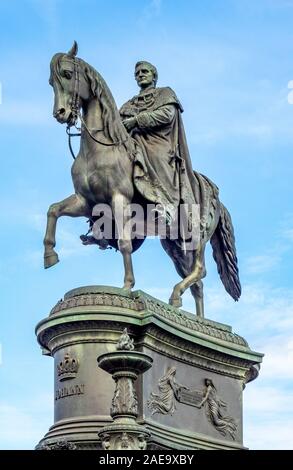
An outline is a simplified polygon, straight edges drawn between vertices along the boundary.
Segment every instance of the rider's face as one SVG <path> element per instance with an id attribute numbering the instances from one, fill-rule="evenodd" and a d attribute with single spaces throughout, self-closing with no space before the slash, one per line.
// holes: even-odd
<path id="1" fill-rule="evenodd" d="M 139 87 L 142 89 L 146 88 L 152 85 L 154 85 L 154 75 L 150 67 L 149 67 L 145 64 L 141 64 L 136 67 L 135 72 L 135 78 Z"/>

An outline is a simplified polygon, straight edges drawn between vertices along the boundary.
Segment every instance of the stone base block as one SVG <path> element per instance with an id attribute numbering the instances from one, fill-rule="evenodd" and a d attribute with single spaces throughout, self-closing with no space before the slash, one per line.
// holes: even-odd
<path id="1" fill-rule="evenodd" d="M 125 326 L 135 345 L 135 350 L 149 355 L 153 360 L 153 367 L 136 380 L 135 384 L 139 407 L 138 423 L 150 433 L 148 449 L 243 449 L 242 428 L 242 395 L 245 384 L 257 377 L 263 354 L 252 351 L 245 340 L 233 332 L 230 326 L 204 319 L 169 305 L 141 291 L 128 292 L 122 289 L 104 286 L 89 286 L 72 290 L 53 308 L 49 316 L 40 322 L 36 328 L 37 339 L 44 353 L 55 358 L 55 386 L 54 397 L 55 409 L 54 424 L 40 442 L 39 446 L 61 448 L 73 446 L 78 449 L 101 449 L 101 441 L 97 432 L 111 423 L 110 410 L 115 384 L 110 375 L 98 367 L 97 358 L 104 354 L 114 352 L 116 344 Z"/>

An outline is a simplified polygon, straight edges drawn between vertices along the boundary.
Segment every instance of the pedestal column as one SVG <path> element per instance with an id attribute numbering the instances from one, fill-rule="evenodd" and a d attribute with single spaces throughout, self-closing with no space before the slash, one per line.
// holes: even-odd
<path id="1" fill-rule="evenodd" d="M 116 384 L 111 406 L 110 414 L 113 419 L 113 423 L 103 428 L 98 434 L 101 440 L 103 448 L 109 450 L 127 449 L 130 450 L 141 450 L 146 449 L 150 433 L 144 426 L 137 424 L 136 420 L 138 416 L 138 403 L 137 394 L 135 388 L 135 382 L 139 376 L 148 370 L 152 365 L 152 358 L 146 354 L 135 352 L 126 327 L 118 342 L 116 352 L 104 354 L 98 358 L 98 364 L 100 368 L 108 372 L 112 377 Z"/>

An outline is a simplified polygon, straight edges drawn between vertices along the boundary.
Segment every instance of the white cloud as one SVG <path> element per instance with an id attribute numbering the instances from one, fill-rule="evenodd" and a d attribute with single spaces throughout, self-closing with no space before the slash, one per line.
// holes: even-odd
<path id="1" fill-rule="evenodd" d="M 23 221 L 27 221 L 31 227 L 32 227 L 39 232 L 43 232 L 46 226 L 47 218 L 45 214 L 32 209 L 33 208 L 27 208 L 27 210 L 23 216 Z"/>
<path id="2" fill-rule="evenodd" d="M 138 21 L 139 26 L 144 26 L 152 19 L 160 14 L 162 4 L 162 0 L 150 0 L 149 2 L 143 10 L 143 11 Z"/>
<path id="3" fill-rule="evenodd" d="M 220 120 L 217 124 L 217 129 L 212 130 L 204 128 L 205 129 L 197 129 L 195 133 L 191 135 L 189 139 L 190 143 L 195 144 L 199 143 L 214 144 L 228 138 L 243 137 L 249 137 L 257 139 L 260 141 L 266 141 L 272 137 L 274 132 L 273 126 L 269 123 L 255 122 L 255 124 L 251 124 L 244 120 L 236 125 L 232 121 L 228 121 L 226 124 Z M 211 124 L 211 128 L 214 126 Z"/>
<path id="4" fill-rule="evenodd" d="M 283 234 L 285 238 L 286 238 L 291 241 L 293 241 L 293 228 L 289 228 L 285 230 L 284 230 Z"/>
<path id="5" fill-rule="evenodd" d="M 288 338 L 289 345 L 290 335 L 293 330 L 293 289 L 279 288 L 264 282 L 252 282 L 243 284 L 242 289 L 242 295 L 239 302 L 235 303 L 233 299 L 227 294 L 220 281 L 216 284 L 210 287 L 204 287 L 205 309 L 205 314 L 206 318 L 221 322 L 228 323 L 233 326 L 233 330 L 240 334 L 247 334 L 255 341 L 263 346 L 268 346 L 268 338 L 279 338 L 274 341 L 282 341 L 283 346 L 285 346 L 284 338 Z M 145 291 L 168 302 L 172 289 L 170 285 L 170 288 L 162 288 L 152 287 L 144 288 Z M 194 310 L 194 301 L 189 291 L 183 296 L 184 309 L 193 312 Z M 279 340 L 281 335 L 285 335 L 283 339 Z M 279 349 L 279 344 L 275 347 Z"/>
<path id="6" fill-rule="evenodd" d="M 267 341 L 263 340 L 263 345 L 260 344 L 260 348 L 265 352 L 266 350 L 264 362 L 262 366 L 262 378 L 281 381 L 282 380 L 287 380 L 289 381 L 293 379 L 293 332 L 289 330 L 287 334 L 283 334 L 276 337 L 271 337 L 268 346 Z"/>
<path id="7" fill-rule="evenodd" d="M 277 412 L 279 415 L 288 414 L 293 413 L 293 391 L 279 388 L 278 384 L 275 386 L 256 386 L 257 382 L 254 384 L 248 384 L 244 392 L 245 411 L 252 414 L 257 413 L 259 418 L 261 415 L 263 420 L 268 415 L 272 415 Z"/>
<path id="8" fill-rule="evenodd" d="M 22 125 L 52 125 L 53 120 L 51 114 L 51 109 L 49 114 L 47 105 L 43 103 L 37 103 L 22 101 L 16 101 L 18 102 L 10 101 L 5 102 L 5 95 L 4 100 L 1 106 L 0 121 L 5 124 Z"/>
<path id="9" fill-rule="evenodd" d="M 234 89 L 235 99 L 240 107 L 246 109 L 248 101 L 250 104 L 250 111 L 245 111 L 240 114 L 233 112 L 233 105 L 230 103 L 231 97 L 228 90 L 223 86 L 221 90 L 222 97 L 227 96 L 227 104 L 225 109 L 220 101 L 208 118 L 201 119 L 201 124 L 188 137 L 189 142 L 193 144 L 202 143 L 213 145 L 219 142 L 232 138 L 242 138 L 247 137 L 254 140 L 260 144 L 265 144 L 270 143 L 280 138 L 292 141 L 292 131 L 290 121 L 290 113 L 291 109 L 287 101 L 287 91 L 286 96 L 282 89 L 273 91 L 263 90 L 256 95 L 254 90 L 250 90 L 249 97 L 243 95 L 239 89 L 238 95 Z M 190 122 L 197 121 L 200 112 L 205 116 L 204 105 L 209 109 L 213 100 L 211 96 L 207 96 L 204 102 L 198 101 L 196 110 L 191 112 L 189 118 Z"/>
<path id="10" fill-rule="evenodd" d="M 282 383 L 278 380 L 278 376 L 273 377 L 273 370 L 271 380 L 267 380 L 263 370 L 257 381 L 247 385 L 244 392 L 244 442 L 250 449 L 293 449 L 293 392 L 292 387 L 284 387 Z M 279 372 L 275 370 L 275 374 Z"/>
<path id="11" fill-rule="evenodd" d="M 52 396 L 48 394 L 41 397 L 34 397 L 33 402 L 27 403 L 23 402 L 21 408 L 5 402 L 0 402 L 0 420 L 1 424 L 0 431 L 0 444 L 1 448 L 6 450 L 15 449 L 33 449 L 48 430 L 49 426 L 52 424 L 53 416 L 53 401 Z"/>
<path id="12" fill-rule="evenodd" d="M 31 267 L 34 268 L 41 268 L 39 267 L 43 265 L 43 254 L 44 256 L 43 250 L 39 249 L 40 250 L 32 250 L 28 251 L 23 254 L 23 260 L 26 265 Z"/>
<path id="13" fill-rule="evenodd" d="M 3 208 L 2 215 L 6 214 L 10 218 L 10 213 L 18 213 L 19 215 L 17 219 L 17 230 L 23 230 L 23 225 L 26 231 L 28 226 L 31 231 L 38 233 L 39 237 L 39 241 L 35 250 L 32 246 L 26 251 L 21 252 L 20 255 L 16 255 L 15 254 L 14 263 L 19 263 L 19 259 L 15 258 L 19 256 L 24 263 L 33 268 L 38 268 L 43 265 L 43 257 L 44 253 L 43 248 L 43 240 L 45 233 L 47 218 L 44 212 L 40 212 L 38 207 L 34 207 L 29 204 L 25 205 L 20 212 L 19 209 L 19 202 L 15 204 L 8 202 L 7 206 L 2 200 Z M 83 246 L 79 236 L 83 231 L 86 232 L 88 227 L 83 223 L 81 231 L 74 224 L 70 223 L 66 224 L 61 218 L 57 225 L 56 236 L 56 250 L 59 256 L 60 261 L 69 257 L 82 255 L 83 256 L 88 256 L 92 254 L 91 250 Z M 38 201 L 38 194 L 36 193 L 33 198 Z M 8 262 L 11 263 L 11 258 Z"/>
<path id="14" fill-rule="evenodd" d="M 168 300 L 170 296 L 172 291 L 171 286 L 170 288 L 150 287 L 151 288 L 145 287 L 143 287 L 140 289 L 152 296 L 160 299 L 166 302 L 168 302 Z"/>
<path id="15" fill-rule="evenodd" d="M 151 0 L 150 3 L 150 8 L 157 13 L 159 13 L 162 5 L 162 0 Z"/>
<path id="16" fill-rule="evenodd" d="M 289 242 L 291 247 L 291 245 L 293 241 L 293 214 L 291 213 L 287 213 L 282 222 L 281 227 L 279 231 L 279 236 L 285 241 Z"/>
<path id="17" fill-rule="evenodd" d="M 60 256 L 60 259 L 75 255 L 86 252 L 87 254 L 91 254 L 90 251 L 85 248 L 82 244 L 78 234 L 72 234 L 68 229 L 62 228 L 58 228 L 57 234 L 58 246 L 56 245 L 57 250 Z"/>
<path id="18" fill-rule="evenodd" d="M 249 448 L 255 450 L 293 450 L 292 438 L 293 434 L 293 422 L 289 422 L 285 418 L 284 420 L 280 419 L 276 416 L 274 419 L 270 419 L 266 421 L 258 421 L 258 417 L 256 415 L 251 419 L 247 419 L 244 426 L 244 444 Z"/>
<path id="19" fill-rule="evenodd" d="M 77 233 L 75 234 L 71 233 L 68 229 L 62 228 L 58 228 L 56 235 L 56 241 L 57 241 L 55 249 L 59 256 L 60 261 L 69 257 L 81 255 L 83 256 L 92 254 L 92 252 L 83 246 Z M 31 250 L 24 253 L 23 258 L 26 264 L 27 264 L 34 268 L 38 268 L 43 265 L 43 259 L 44 253 L 43 249 L 39 249 L 35 250 Z M 44 224 L 41 231 L 44 231 L 45 226 Z"/>
<path id="20" fill-rule="evenodd" d="M 280 258 L 281 257 L 276 256 L 262 255 L 258 255 L 260 256 L 255 256 L 250 258 L 246 260 L 246 271 L 251 274 L 258 274 L 270 271 L 276 266 L 279 264 Z"/>
<path id="21" fill-rule="evenodd" d="M 249 334 L 255 338 L 267 338 L 273 334 L 276 335 L 282 333 L 290 334 L 290 327 L 293 332 L 293 289 L 277 288 L 267 283 L 252 283 L 247 283 L 242 286 L 242 296 L 237 304 L 230 300 L 228 295 L 221 286 L 220 283 L 215 287 L 205 289 L 206 307 L 206 316 L 217 321 L 227 321 L 232 324 L 241 334 L 241 330 Z"/>

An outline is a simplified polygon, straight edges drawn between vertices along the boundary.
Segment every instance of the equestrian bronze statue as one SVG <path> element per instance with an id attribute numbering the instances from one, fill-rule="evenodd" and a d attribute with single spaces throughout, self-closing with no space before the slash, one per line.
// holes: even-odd
<path id="1" fill-rule="evenodd" d="M 167 236 L 160 236 L 161 245 L 174 262 L 176 270 L 183 279 L 174 286 L 169 302 L 176 307 L 181 307 L 181 296 L 189 287 L 196 302 L 196 312 L 198 316 L 204 316 L 202 280 L 206 274 L 204 253 L 206 244 L 210 239 L 219 274 L 226 290 L 237 301 L 241 293 L 233 227 L 229 213 L 219 199 L 217 187 L 205 176 L 193 171 L 187 146 L 181 114 L 183 109 L 174 92 L 168 87 L 156 88 L 158 73 L 152 64 L 143 61 L 136 64 L 135 77 L 140 88 L 140 93 L 123 105 L 119 113 L 112 95 L 105 81 L 95 69 L 77 56 L 77 43 L 68 53 L 58 53 L 53 56 L 50 66 L 50 83 L 53 88 L 55 97 L 53 114 L 59 123 L 66 124 L 70 147 L 74 160 L 71 171 L 74 188 L 74 193 L 60 202 L 52 204 L 48 209 L 47 226 L 44 242 L 45 249 L 44 258 L 45 268 L 49 268 L 58 262 L 58 255 L 54 249 L 57 219 L 62 216 L 87 217 L 92 230 L 98 218 L 96 211 L 97 204 L 110 206 L 115 235 L 102 237 L 86 236 L 81 237 L 84 244 L 96 243 L 100 248 L 113 247 L 120 251 L 123 257 L 125 273 L 123 288 L 132 289 L 135 282 L 132 263 L 132 253 L 141 246 L 148 233 L 147 229 L 143 230 L 139 237 L 133 237 L 133 226 L 129 223 L 131 216 L 128 208 L 135 204 L 145 209 L 142 227 L 146 227 L 147 207 L 151 204 L 155 205 L 156 219 L 164 222 Z M 71 145 L 71 130 L 81 120 L 80 135 L 80 150 L 75 158 Z M 176 237 L 172 236 L 174 224 L 183 228 Z M 193 207 L 197 209 L 198 217 L 193 217 Z M 181 206 L 185 209 L 179 212 Z"/>

